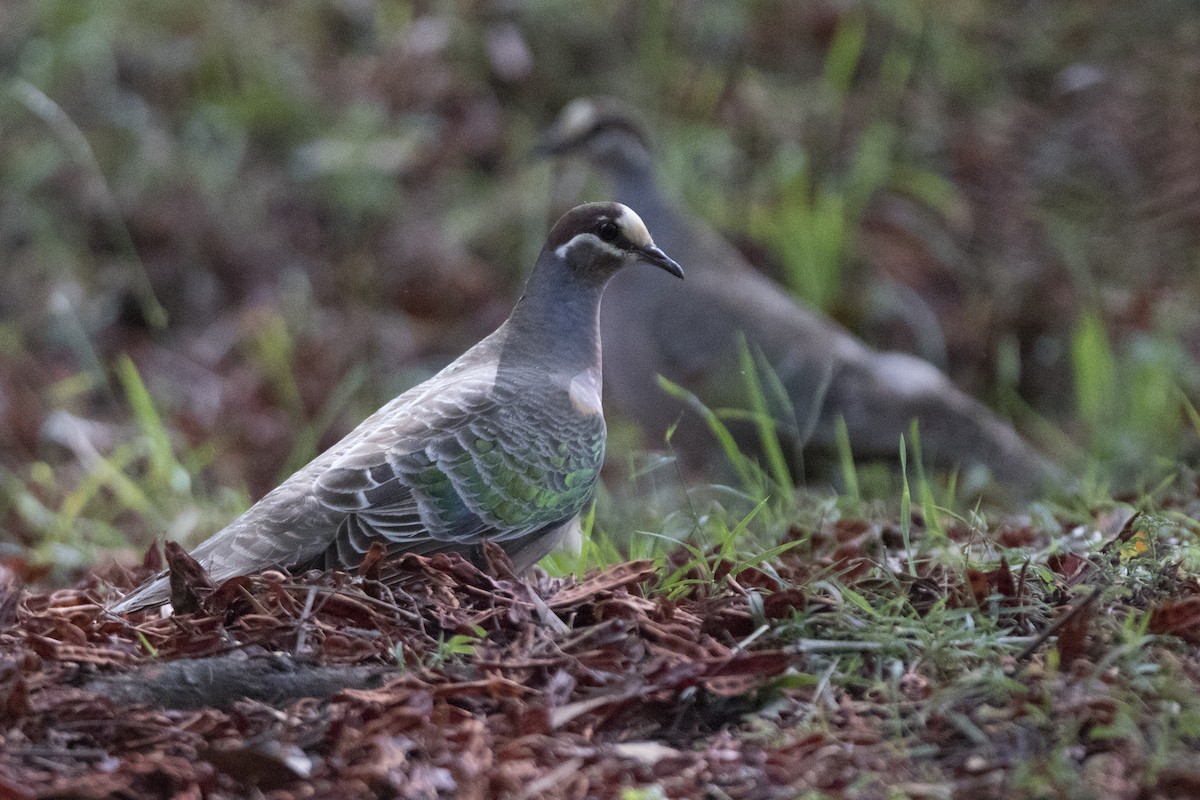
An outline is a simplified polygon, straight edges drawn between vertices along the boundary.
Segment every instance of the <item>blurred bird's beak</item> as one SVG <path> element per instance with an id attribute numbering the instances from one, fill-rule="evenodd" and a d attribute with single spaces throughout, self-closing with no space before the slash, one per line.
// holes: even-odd
<path id="1" fill-rule="evenodd" d="M 679 264 L 669 257 L 655 245 L 651 244 L 646 246 L 636 247 L 633 251 L 639 259 L 647 263 L 660 268 L 678 278 L 683 279 L 685 274 Z"/>

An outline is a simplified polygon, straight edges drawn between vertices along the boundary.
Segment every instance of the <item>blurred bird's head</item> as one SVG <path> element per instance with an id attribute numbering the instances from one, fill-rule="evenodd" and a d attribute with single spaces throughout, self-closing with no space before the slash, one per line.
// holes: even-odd
<path id="1" fill-rule="evenodd" d="M 652 168 L 649 142 L 641 127 L 621 102 L 611 98 L 578 98 L 565 106 L 553 123 L 540 135 L 536 149 L 540 154 L 554 156 L 577 156 L 585 158 L 598 168 L 613 170 L 639 170 Z"/>
<path id="2" fill-rule="evenodd" d="M 626 206 L 618 203 L 590 203 L 573 208 L 557 222 L 549 235 L 542 257 L 551 259 L 588 283 L 602 284 L 624 266 L 639 262 L 657 267 L 679 278 L 684 276 L 680 266 L 655 245 L 645 225 L 637 214 Z"/>

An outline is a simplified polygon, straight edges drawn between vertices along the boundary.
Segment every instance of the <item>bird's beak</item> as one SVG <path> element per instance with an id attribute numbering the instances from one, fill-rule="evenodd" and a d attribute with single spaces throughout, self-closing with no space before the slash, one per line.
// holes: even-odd
<path id="1" fill-rule="evenodd" d="M 633 251 L 639 259 L 647 263 L 660 268 L 678 278 L 683 279 L 685 274 L 679 264 L 669 257 L 655 245 L 651 244 L 641 247 L 636 247 Z"/>

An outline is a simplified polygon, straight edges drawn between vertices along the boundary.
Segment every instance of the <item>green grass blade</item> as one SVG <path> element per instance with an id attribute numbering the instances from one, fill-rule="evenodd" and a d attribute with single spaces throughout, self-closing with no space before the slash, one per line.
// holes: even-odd
<path id="1" fill-rule="evenodd" d="M 768 466 L 768 471 L 774 480 L 781 498 L 791 494 L 789 490 L 793 482 L 780 442 L 778 425 L 769 408 L 759 375 L 759 371 L 743 334 L 739 333 L 737 339 L 739 364 L 741 368 L 748 397 L 763 450 Z"/>
<path id="2" fill-rule="evenodd" d="M 946 533 L 941 518 L 941 514 L 936 501 L 933 490 L 924 468 L 923 454 L 920 441 L 919 422 L 915 417 L 910 423 L 910 436 L 918 482 L 918 494 L 927 529 L 936 536 L 940 542 L 946 542 Z"/>
<path id="3" fill-rule="evenodd" d="M 174 485 L 175 474 L 180 468 L 175 458 L 168 432 L 136 367 L 128 356 L 122 355 L 117 359 L 116 366 L 118 377 L 138 426 L 149 443 L 148 457 L 152 478 L 164 486 Z"/>
<path id="4" fill-rule="evenodd" d="M 1074 375 L 1076 403 L 1080 416 L 1088 426 L 1093 436 L 1101 432 L 1110 416 L 1116 387 L 1116 358 L 1109 344 L 1105 327 L 1099 315 L 1094 310 L 1081 314 L 1072 336 L 1072 360 Z"/>
<path id="5" fill-rule="evenodd" d="M 847 426 L 843 415 L 839 414 L 835 423 L 835 439 L 838 458 L 846 492 L 856 506 L 862 503 L 862 498 Z"/>
<path id="6" fill-rule="evenodd" d="M 659 386 L 671 396 L 684 402 L 703 419 L 718 441 L 743 485 L 748 487 L 758 485 L 753 467 L 738 447 L 736 441 L 726 425 L 721 420 L 716 413 L 706 406 L 696 395 L 662 375 L 658 375 Z"/>
<path id="7" fill-rule="evenodd" d="M 907 453 L 905 437 L 901 434 L 900 439 L 900 455 L 902 486 L 900 514 L 900 528 L 909 574 L 916 577 L 916 568 L 911 545 L 911 496 L 907 468 Z"/>
<path id="8" fill-rule="evenodd" d="M 826 81 L 841 98 L 845 98 L 848 94 L 863 51 L 866 35 L 866 12 L 860 8 L 842 15 L 837 29 L 826 57 L 823 73 Z"/>

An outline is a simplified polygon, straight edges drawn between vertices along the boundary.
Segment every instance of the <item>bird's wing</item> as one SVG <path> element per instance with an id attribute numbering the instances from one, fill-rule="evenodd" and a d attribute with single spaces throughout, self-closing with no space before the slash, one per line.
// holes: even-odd
<path id="1" fill-rule="evenodd" d="M 445 389 L 427 401 L 404 409 L 402 418 L 378 426 L 339 456 L 314 482 L 313 496 L 324 507 L 343 516 L 326 560 L 345 565 L 357 563 L 375 540 L 384 542 L 392 552 L 428 552 L 469 548 L 486 538 L 501 542 L 518 540 L 575 516 L 591 495 L 603 457 L 604 432 L 602 416 L 570 414 L 566 392 L 547 385 L 543 374 L 522 382 L 509 376 L 505 386 L 481 388 L 468 382 Z"/>
<path id="2" fill-rule="evenodd" d="M 339 495 L 355 491 L 347 481 L 363 470 L 356 479 L 369 487 L 372 473 L 389 482 L 387 491 L 373 493 L 364 507 L 378 506 L 378 513 L 391 512 L 397 533 L 402 530 L 402 522 L 413 516 L 405 506 L 406 487 L 378 472 L 381 453 L 399 454 L 423 447 L 437 426 L 450 426 L 454 421 L 453 403 L 446 405 L 445 413 L 435 413 L 443 405 L 439 394 L 485 397 L 496 377 L 496 364 L 470 360 L 469 353 L 424 383 L 398 396 L 357 426 L 338 443 L 291 476 L 218 533 L 201 543 L 191 553 L 217 582 L 273 566 L 290 566 L 311 561 L 330 548 L 335 538 L 344 534 L 357 542 L 363 537 L 352 535 L 358 523 L 345 524 L 348 511 L 360 507 Z M 164 572 L 124 598 L 110 609 L 121 613 L 168 600 L 168 588 Z"/>
<path id="3" fill-rule="evenodd" d="M 495 367 L 443 374 L 394 400 L 192 553 L 217 581 L 276 565 L 287 566 L 312 560 L 324 552 L 326 565 L 352 566 L 359 563 L 374 541 L 382 541 L 391 552 L 430 552 L 468 549 L 486 539 L 515 543 L 565 522 L 577 514 L 591 496 L 604 455 L 604 421 L 599 414 L 581 415 L 572 407 L 566 391 L 547 382 L 543 374 L 518 380 L 510 376 L 495 389 Z M 111 610 L 121 613 L 168 599 L 166 580 L 160 577 L 124 599 Z"/>

